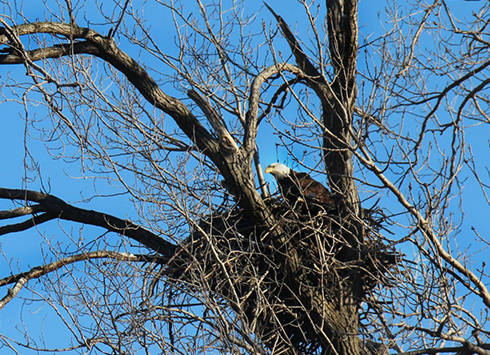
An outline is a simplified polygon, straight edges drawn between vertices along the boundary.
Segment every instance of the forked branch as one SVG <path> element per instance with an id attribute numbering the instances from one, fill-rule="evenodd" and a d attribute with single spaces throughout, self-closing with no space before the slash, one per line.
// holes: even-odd
<path id="1" fill-rule="evenodd" d="M 245 159 L 239 151 L 229 150 L 225 156 L 220 148 L 220 142 L 212 136 L 185 104 L 176 98 L 166 94 L 144 68 L 136 61 L 118 47 L 113 38 L 100 35 L 96 31 L 71 24 L 44 22 L 11 26 L 8 30 L 0 31 L 0 45 L 9 45 L 13 48 L 12 53 L 0 55 L 0 64 L 25 64 L 26 60 L 31 61 L 83 53 L 99 57 L 121 72 L 129 80 L 148 102 L 172 117 L 179 127 L 201 152 L 211 160 L 224 178 L 229 192 L 244 209 L 268 231 L 275 224 L 268 209 L 256 190 L 251 167 L 252 159 Z M 19 36 L 44 33 L 59 37 L 65 37 L 69 43 L 28 51 L 15 47 L 15 43 L 19 43 Z M 233 142 L 228 142 L 233 148 Z M 72 40 L 77 38 L 78 42 Z"/>
<path id="2" fill-rule="evenodd" d="M 4 199 L 15 200 L 26 203 L 31 202 L 38 204 L 27 210 L 33 217 L 36 223 L 36 219 L 35 213 L 41 210 L 46 212 L 42 216 L 46 216 L 47 220 L 57 218 L 81 223 L 101 227 L 109 231 L 124 235 L 155 251 L 168 260 L 175 254 L 176 246 L 144 228 L 128 220 L 124 220 L 111 215 L 91 210 L 88 210 L 75 207 L 52 195 L 34 191 L 26 190 L 10 189 L 0 188 L 0 199 Z M 23 230 L 28 228 L 14 230 L 16 226 L 21 224 L 11 224 L 0 228 L 1 235 L 10 232 Z M 2 211 L 3 216 L 8 216 L 10 211 Z M 10 215 L 14 216 L 19 214 L 10 212 Z M 31 222 L 30 227 L 36 225 Z M 30 222 L 24 222 L 28 226 Z"/>

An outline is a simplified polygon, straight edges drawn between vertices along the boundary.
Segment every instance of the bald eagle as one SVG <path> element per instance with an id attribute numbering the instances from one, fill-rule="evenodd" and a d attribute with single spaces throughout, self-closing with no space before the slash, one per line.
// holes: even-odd
<path id="1" fill-rule="evenodd" d="M 293 206 L 302 199 L 304 201 L 311 207 L 313 205 L 320 206 L 327 211 L 335 208 L 335 203 L 330 191 L 321 184 L 309 176 L 309 174 L 301 172 L 297 172 L 280 163 L 273 163 L 266 168 L 265 172 L 270 173 L 276 178 L 280 191 L 284 199 L 290 203 Z"/>

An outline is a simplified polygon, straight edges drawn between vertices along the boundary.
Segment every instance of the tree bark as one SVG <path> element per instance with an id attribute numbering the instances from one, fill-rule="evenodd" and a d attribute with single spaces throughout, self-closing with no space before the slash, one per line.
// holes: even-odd
<path id="1" fill-rule="evenodd" d="M 317 70 L 306 55 L 285 21 L 269 7 L 270 11 L 274 14 L 296 60 L 297 66 L 305 72 L 307 85 L 314 89 L 322 103 L 323 129 L 323 154 L 325 166 L 331 188 L 339 197 L 339 208 L 344 220 L 342 238 L 345 244 L 338 256 L 340 261 L 354 265 L 360 261 L 363 245 L 362 211 L 358 193 L 355 183 L 351 149 L 353 116 L 357 91 L 356 86 L 357 42 L 357 0 L 342 1 L 338 0 L 326 0 L 330 57 L 334 70 L 334 79 L 331 83 Z M 324 331 L 327 336 L 325 350 L 325 354 L 359 354 L 358 321 L 359 306 L 362 298 L 363 283 L 360 268 L 353 266 L 341 275 L 346 281 L 337 299 L 326 301 L 320 296 L 317 300 L 318 324 L 327 323 L 330 329 Z"/>

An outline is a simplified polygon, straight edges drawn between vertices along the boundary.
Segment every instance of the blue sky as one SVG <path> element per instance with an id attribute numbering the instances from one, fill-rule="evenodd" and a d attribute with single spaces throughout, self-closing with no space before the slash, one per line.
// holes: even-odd
<path id="1" fill-rule="evenodd" d="M 0 175 L 0 186 L 11 188 L 27 187 L 34 190 L 44 189 L 65 200 L 81 207 L 106 212 L 122 218 L 138 219 L 133 203 L 127 195 L 108 198 L 93 198 L 89 202 L 79 203 L 101 191 L 105 193 L 119 191 L 100 180 L 86 179 L 77 164 L 67 164 L 62 160 L 53 159 L 46 151 L 44 143 L 25 135 L 24 109 L 19 105 L 3 101 L 0 136 L 2 151 L 0 155 L 0 165 L 6 167 Z M 9 262 L 16 268 L 14 272 L 38 265 L 43 262 L 43 251 L 41 247 L 47 239 L 67 244 L 64 234 L 57 221 L 53 221 L 41 227 L 39 231 L 33 230 L 13 235 L 2 236 L 0 240 L 0 250 L 6 258 L 0 258 L 0 271 L 3 276 L 10 272 Z M 469 227 L 475 225 L 481 234 L 488 234 L 486 223 L 488 211 L 473 198 L 471 191 L 475 188 L 474 181 L 470 177 L 464 187 L 467 194 L 464 201 L 465 221 L 461 228 L 463 235 L 468 236 L 458 242 L 464 247 L 472 245 L 475 239 Z M 383 13 L 384 4 L 376 0 L 361 0 L 359 4 L 359 24 L 361 28 L 360 45 L 363 43 L 362 35 L 373 39 L 385 33 L 378 16 Z M 282 148 L 276 148 L 277 139 L 270 139 L 266 131 L 260 133 L 260 149 L 263 165 L 277 161 L 287 162 L 287 152 Z M 309 34 L 301 23 L 294 27 L 295 22 L 304 19 L 297 16 L 299 5 L 284 6 L 283 0 L 272 0 L 267 3 L 276 10 L 295 30 L 299 37 L 307 38 Z M 488 130 L 476 128 L 468 130 L 467 138 L 475 145 L 475 153 L 478 159 L 484 163 L 487 157 L 480 148 L 488 147 Z M 154 27 L 161 26 L 157 39 L 163 43 L 173 41 L 172 30 L 164 29 L 169 18 L 162 18 L 159 12 L 146 10 L 146 19 L 155 22 Z M 3 309 L 0 318 L 0 331 L 7 334 L 12 325 L 12 319 L 18 319 L 20 300 L 16 300 Z M 59 333 L 55 333 L 50 322 L 53 316 L 44 310 L 32 314 L 32 319 L 23 319 L 27 322 L 46 325 L 45 335 L 53 341 L 59 340 Z M 20 66 L 0 67 L 0 80 L 9 75 L 21 81 L 25 80 L 25 69 Z M 458 13 L 471 13 L 472 9 L 481 6 L 476 2 L 455 1 L 448 1 L 448 5 Z M 31 2 L 24 10 L 25 16 L 30 19 L 41 17 L 42 2 L 35 2 L 37 9 Z M 262 11 L 261 15 L 271 22 L 271 17 L 259 2 L 249 2 L 247 11 L 251 13 Z M 82 232 L 87 240 L 97 236 L 104 232 L 93 228 L 85 227 Z M 62 226 L 66 230 L 72 229 L 78 234 L 78 225 L 63 222 Z M 24 169 L 25 162 L 34 167 L 39 167 L 39 173 Z M 479 255 L 473 260 L 476 264 L 482 261 L 485 256 Z M 30 107 L 30 117 L 36 117 L 36 108 Z M 85 8 L 87 17 L 91 17 L 90 5 Z M 33 157 L 33 162 L 26 153 L 25 144 Z M 123 48 L 131 54 L 132 48 L 128 45 Z M 390 24 L 386 22 L 382 24 L 388 28 Z"/>

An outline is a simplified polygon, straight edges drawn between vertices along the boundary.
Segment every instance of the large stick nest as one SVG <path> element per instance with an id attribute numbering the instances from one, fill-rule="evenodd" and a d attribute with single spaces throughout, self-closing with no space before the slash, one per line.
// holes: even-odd
<path id="1" fill-rule="evenodd" d="M 249 329 L 262 339 L 269 348 L 284 344 L 304 354 L 317 354 L 322 346 L 318 333 L 331 334 L 334 328 L 322 319 L 326 307 L 334 307 L 352 287 L 349 276 L 353 273 L 360 275 L 356 280 L 363 283 L 362 297 L 366 297 L 376 285 L 389 286 L 390 277 L 399 257 L 394 250 L 388 248 L 373 229 L 372 218 L 363 222 L 363 235 L 357 260 L 348 260 L 345 256 L 352 247 L 345 240 L 352 240 L 352 235 L 345 237 L 349 230 L 349 217 L 336 211 L 324 211 L 318 208 L 310 209 L 304 206 L 290 206 L 271 198 L 267 202 L 283 232 L 279 239 L 272 237 L 246 218 L 242 210 L 238 209 L 213 214 L 202 218 L 195 230 L 182 247 L 181 256 L 171 267 L 179 279 L 194 284 L 205 280 L 213 293 L 226 301 L 247 325 Z"/>

